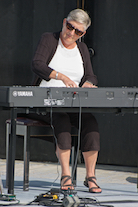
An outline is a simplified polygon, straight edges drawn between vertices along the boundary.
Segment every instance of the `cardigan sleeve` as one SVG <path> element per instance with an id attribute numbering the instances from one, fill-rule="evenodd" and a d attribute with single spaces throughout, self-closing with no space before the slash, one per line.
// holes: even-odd
<path id="1" fill-rule="evenodd" d="M 44 33 L 41 37 L 41 38 L 36 49 L 33 60 L 32 61 L 32 69 L 35 74 L 42 79 L 49 81 L 49 77 L 50 73 L 54 70 L 52 68 L 48 67 L 48 65 L 54 54 L 57 46 L 57 41 L 54 37 L 52 33 Z"/>
<path id="2" fill-rule="evenodd" d="M 89 81 L 93 83 L 95 85 L 97 85 L 98 82 L 97 77 L 94 73 L 93 70 L 91 61 L 90 56 L 90 54 L 88 48 L 85 43 L 81 42 L 80 43 L 79 41 L 78 46 L 80 50 L 80 52 L 82 56 L 84 67 L 84 77 L 83 75 L 80 85 L 81 87 L 85 81 Z"/>

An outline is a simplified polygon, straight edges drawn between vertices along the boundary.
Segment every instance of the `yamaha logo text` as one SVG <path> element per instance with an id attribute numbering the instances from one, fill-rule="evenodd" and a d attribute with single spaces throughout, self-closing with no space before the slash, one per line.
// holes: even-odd
<path id="1" fill-rule="evenodd" d="M 31 91 L 13 91 L 13 96 L 16 97 L 32 97 L 33 96 L 33 92 Z"/>

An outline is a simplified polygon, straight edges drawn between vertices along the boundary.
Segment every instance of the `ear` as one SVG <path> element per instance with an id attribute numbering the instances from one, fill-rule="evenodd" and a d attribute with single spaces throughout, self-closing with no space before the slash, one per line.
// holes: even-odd
<path id="1" fill-rule="evenodd" d="M 86 31 L 84 31 L 84 33 L 79 37 L 83 37 L 86 33 Z"/>
<path id="2" fill-rule="evenodd" d="M 65 17 L 63 20 L 63 25 L 65 25 L 67 20 L 66 19 Z"/>

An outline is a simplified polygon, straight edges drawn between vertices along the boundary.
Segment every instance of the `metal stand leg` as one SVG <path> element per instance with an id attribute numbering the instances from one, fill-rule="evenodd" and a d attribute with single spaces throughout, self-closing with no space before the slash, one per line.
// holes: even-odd
<path id="1" fill-rule="evenodd" d="M 138 172 L 137 173 L 137 193 L 138 191 Z M 138 170 L 138 166 L 137 169 Z"/>
<path id="2" fill-rule="evenodd" d="M 16 143 L 16 122 L 17 114 L 17 110 L 16 108 L 12 108 L 11 111 L 11 131 L 9 144 L 8 163 L 8 173 L 7 171 L 8 175 L 8 193 L 10 194 L 14 194 L 14 171 L 15 159 Z"/>
<path id="3" fill-rule="evenodd" d="M 29 189 L 29 169 L 30 153 L 30 127 L 27 127 L 26 125 L 26 129 L 24 130 L 26 130 L 24 138 L 24 178 L 23 189 L 24 191 L 28 191 Z"/>
<path id="4" fill-rule="evenodd" d="M 75 166 L 76 157 L 77 153 L 77 141 L 76 137 L 73 137 L 73 141 L 72 154 L 71 159 L 72 157 L 71 161 L 72 165 L 72 181 L 74 186 L 78 185 L 77 184 L 77 165 Z"/>
<path id="5" fill-rule="evenodd" d="M 6 187 L 8 187 L 8 165 L 9 151 L 9 141 L 10 127 L 11 125 L 8 123 L 6 123 Z"/>

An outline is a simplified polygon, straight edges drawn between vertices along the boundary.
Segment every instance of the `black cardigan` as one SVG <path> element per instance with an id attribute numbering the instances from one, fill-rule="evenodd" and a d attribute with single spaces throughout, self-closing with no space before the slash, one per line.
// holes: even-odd
<path id="1" fill-rule="evenodd" d="M 60 32 L 56 33 L 44 33 L 41 38 L 38 44 L 32 63 L 32 69 L 35 74 L 36 74 L 35 78 L 33 82 L 33 85 L 39 86 L 40 83 L 42 79 L 43 79 L 47 81 L 51 80 L 49 78 L 50 73 L 54 70 L 52 68 L 48 67 L 48 65 L 54 55 L 58 45 L 58 43 Z M 96 85 L 97 85 L 97 78 L 94 74 L 92 68 L 89 52 L 87 47 L 85 43 L 77 41 L 77 44 L 82 57 L 84 68 L 84 76 L 83 76 L 79 85 L 81 87 L 85 81 L 89 81 Z"/>

